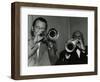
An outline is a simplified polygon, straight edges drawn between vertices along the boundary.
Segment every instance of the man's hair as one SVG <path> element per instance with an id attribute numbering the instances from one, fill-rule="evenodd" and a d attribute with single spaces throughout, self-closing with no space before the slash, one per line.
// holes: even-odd
<path id="1" fill-rule="evenodd" d="M 46 19 L 42 18 L 43 17 L 39 17 L 35 19 L 32 25 L 31 34 L 33 37 L 34 35 L 34 33 L 36 21 L 38 21 L 38 20 L 45 23 L 46 25 L 45 26 L 45 30 L 47 30 L 47 26 L 48 27 Z M 33 29 L 33 30 L 32 31 L 32 29 Z"/>

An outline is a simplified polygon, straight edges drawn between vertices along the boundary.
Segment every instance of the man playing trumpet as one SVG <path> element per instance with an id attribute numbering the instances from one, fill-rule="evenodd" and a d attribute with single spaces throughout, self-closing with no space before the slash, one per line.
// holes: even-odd
<path id="1" fill-rule="evenodd" d="M 65 44 L 65 50 L 63 50 L 60 54 L 60 56 L 56 64 L 60 65 L 59 64 L 61 65 L 72 64 L 87 64 L 88 63 L 87 60 L 87 46 L 85 46 L 84 41 L 83 34 L 79 31 L 75 31 L 72 36 L 72 39 L 68 40 Z"/>
<path id="2" fill-rule="evenodd" d="M 47 22 L 44 18 L 40 17 L 38 18 L 36 18 L 33 23 L 32 25 L 31 34 L 31 39 L 28 40 L 28 66 L 37 66 L 50 65 L 54 65 L 57 59 L 56 50 L 57 52 L 55 42 L 51 40 L 48 40 L 46 36 L 47 36 Z"/>

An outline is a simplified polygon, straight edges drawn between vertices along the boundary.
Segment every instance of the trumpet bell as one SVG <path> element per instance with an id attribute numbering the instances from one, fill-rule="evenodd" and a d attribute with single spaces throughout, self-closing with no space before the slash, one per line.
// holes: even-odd
<path id="1" fill-rule="evenodd" d="M 67 43 L 67 46 L 69 50 L 73 50 L 74 46 L 75 47 L 73 43 L 69 43 L 68 45 Z"/>
<path id="2" fill-rule="evenodd" d="M 78 40 L 70 40 L 65 44 L 65 48 L 67 52 L 73 52 L 76 47 Z"/>
<path id="3" fill-rule="evenodd" d="M 54 40 L 58 39 L 59 35 L 59 33 L 55 28 L 51 28 L 51 30 L 50 28 L 47 35 L 49 39 Z"/>

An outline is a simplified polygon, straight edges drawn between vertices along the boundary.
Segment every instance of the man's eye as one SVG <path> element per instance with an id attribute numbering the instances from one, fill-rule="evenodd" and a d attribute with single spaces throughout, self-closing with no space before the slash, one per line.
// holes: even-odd
<path id="1" fill-rule="evenodd" d="M 40 29 L 39 28 L 38 25 L 36 28 Z"/>

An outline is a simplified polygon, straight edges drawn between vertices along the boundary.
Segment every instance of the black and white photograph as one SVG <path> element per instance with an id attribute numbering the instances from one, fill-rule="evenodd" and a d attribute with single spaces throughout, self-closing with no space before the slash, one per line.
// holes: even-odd
<path id="1" fill-rule="evenodd" d="M 14 2 L 16 3 L 12 3 L 12 57 L 12 78 L 17 79 L 32 79 L 39 78 L 60 77 L 75 76 L 92 75 L 96 75 L 97 73 L 97 22 L 97 7 L 80 6 L 70 5 L 66 5 L 48 4 L 30 3 L 18 2 Z"/>
<path id="2" fill-rule="evenodd" d="M 49 66 L 56 65 L 71 65 L 84 64 L 88 64 L 88 35 L 87 37 L 88 31 L 88 18 L 86 17 L 76 17 L 58 16 L 52 16 L 34 15 L 28 15 L 28 66 L 46 66 L 51 65 Z"/>

